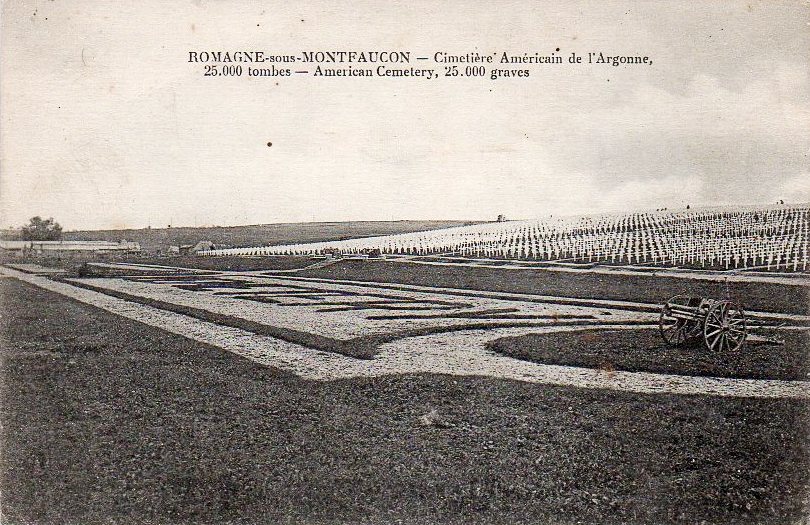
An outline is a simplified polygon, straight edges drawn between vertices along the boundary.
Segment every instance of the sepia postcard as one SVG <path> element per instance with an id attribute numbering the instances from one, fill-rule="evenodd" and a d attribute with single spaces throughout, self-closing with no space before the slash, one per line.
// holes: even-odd
<path id="1" fill-rule="evenodd" d="M 3 0 L 0 15 L 0 524 L 199 524 L 810 524 L 810 4 L 805 0 L 547 0 L 331 1 L 227 0 Z"/>

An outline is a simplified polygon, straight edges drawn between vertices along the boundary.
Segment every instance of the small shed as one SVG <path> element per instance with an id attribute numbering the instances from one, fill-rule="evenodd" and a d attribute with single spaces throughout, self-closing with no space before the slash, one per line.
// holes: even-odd
<path id="1" fill-rule="evenodd" d="M 196 254 L 202 251 L 211 250 L 216 248 L 213 242 L 206 240 L 202 240 L 204 241 L 200 241 L 191 247 L 190 253 Z"/>

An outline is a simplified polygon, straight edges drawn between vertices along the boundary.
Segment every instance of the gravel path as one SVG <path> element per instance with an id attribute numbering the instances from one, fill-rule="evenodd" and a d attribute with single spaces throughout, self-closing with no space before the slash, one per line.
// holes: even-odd
<path id="1" fill-rule="evenodd" d="M 141 271 L 145 270 L 156 271 L 168 271 L 188 273 L 209 274 L 219 273 L 216 271 L 192 268 L 187 268 L 171 266 L 133 263 L 113 263 L 91 262 L 88 265 L 102 268 L 123 269 L 136 270 Z"/>
<path id="2" fill-rule="evenodd" d="M 331 380 L 363 376 L 378 376 L 392 374 L 428 373 L 488 376 L 534 383 L 617 390 L 644 393 L 700 394 L 721 396 L 810 399 L 810 382 L 800 381 L 726 379 L 632 372 L 606 372 L 585 368 L 537 364 L 501 356 L 485 349 L 487 342 L 497 338 L 524 334 L 577 329 L 582 327 L 557 327 L 503 328 L 487 330 L 472 330 L 407 338 L 384 344 L 378 357 L 369 361 L 319 351 L 241 330 L 217 325 L 192 318 L 137 304 L 42 277 L 0 267 L 0 273 L 137 321 L 208 344 L 214 345 L 264 365 L 280 368 L 311 380 Z"/>
<path id="3" fill-rule="evenodd" d="M 770 275 L 761 275 L 749 272 L 742 275 L 737 271 L 731 270 L 723 271 L 681 269 L 663 267 L 654 275 L 703 280 L 737 282 L 754 282 L 773 283 L 803 286 L 810 286 L 810 278 L 804 274 L 784 276 Z M 479 262 L 472 258 L 469 262 L 443 261 L 428 261 L 413 258 L 409 259 L 394 259 L 398 262 L 417 264 L 441 266 L 459 266 L 480 267 L 516 270 L 539 270 L 553 272 L 584 273 L 629 275 L 652 274 L 648 271 L 634 270 L 632 266 L 619 267 L 615 266 L 596 266 L 592 268 L 582 268 L 555 266 L 551 267 L 531 266 L 511 264 L 502 264 L 496 265 Z"/>

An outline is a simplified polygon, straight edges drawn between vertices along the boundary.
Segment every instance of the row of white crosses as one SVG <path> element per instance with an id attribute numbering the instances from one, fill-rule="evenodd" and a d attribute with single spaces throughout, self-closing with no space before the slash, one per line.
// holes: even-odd
<path id="1" fill-rule="evenodd" d="M 467 257 L 658 265 L 736 268 L 760 266 L 770 269 L 783 267 L 794 270 L 806 270 L 809 263 L 810 207 L 784 207 L 731 212 L 698 211 L 677 213 L 646 213 L 490 223 L 422 232 L 346 240 L 276 246 L 208 250 L 203 255 L 313 255 L 337 252 L 351 255 L 378 249 L 383 254 L 412 255 L 458 255 Z"/>

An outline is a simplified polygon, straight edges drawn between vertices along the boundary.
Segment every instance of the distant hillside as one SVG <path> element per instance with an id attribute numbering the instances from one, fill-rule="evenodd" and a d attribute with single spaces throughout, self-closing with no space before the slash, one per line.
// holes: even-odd
<path id="1" fill-rule="evenodd" d="M 124 239 L 140 243 L 141 247 L 148 252 L 165 251 L 168 246 L 192 244 L 202 240 L 208 240 L 218 245 L 237 247 L 341 240 L 364 237 L 423 231 L 475 224 L 476 221 L 364 221 L 354 222 L 286 223 L 228 227 L 188 227 L 64 232 L 64 240 L 103 240 L 118 241 Z"/>

